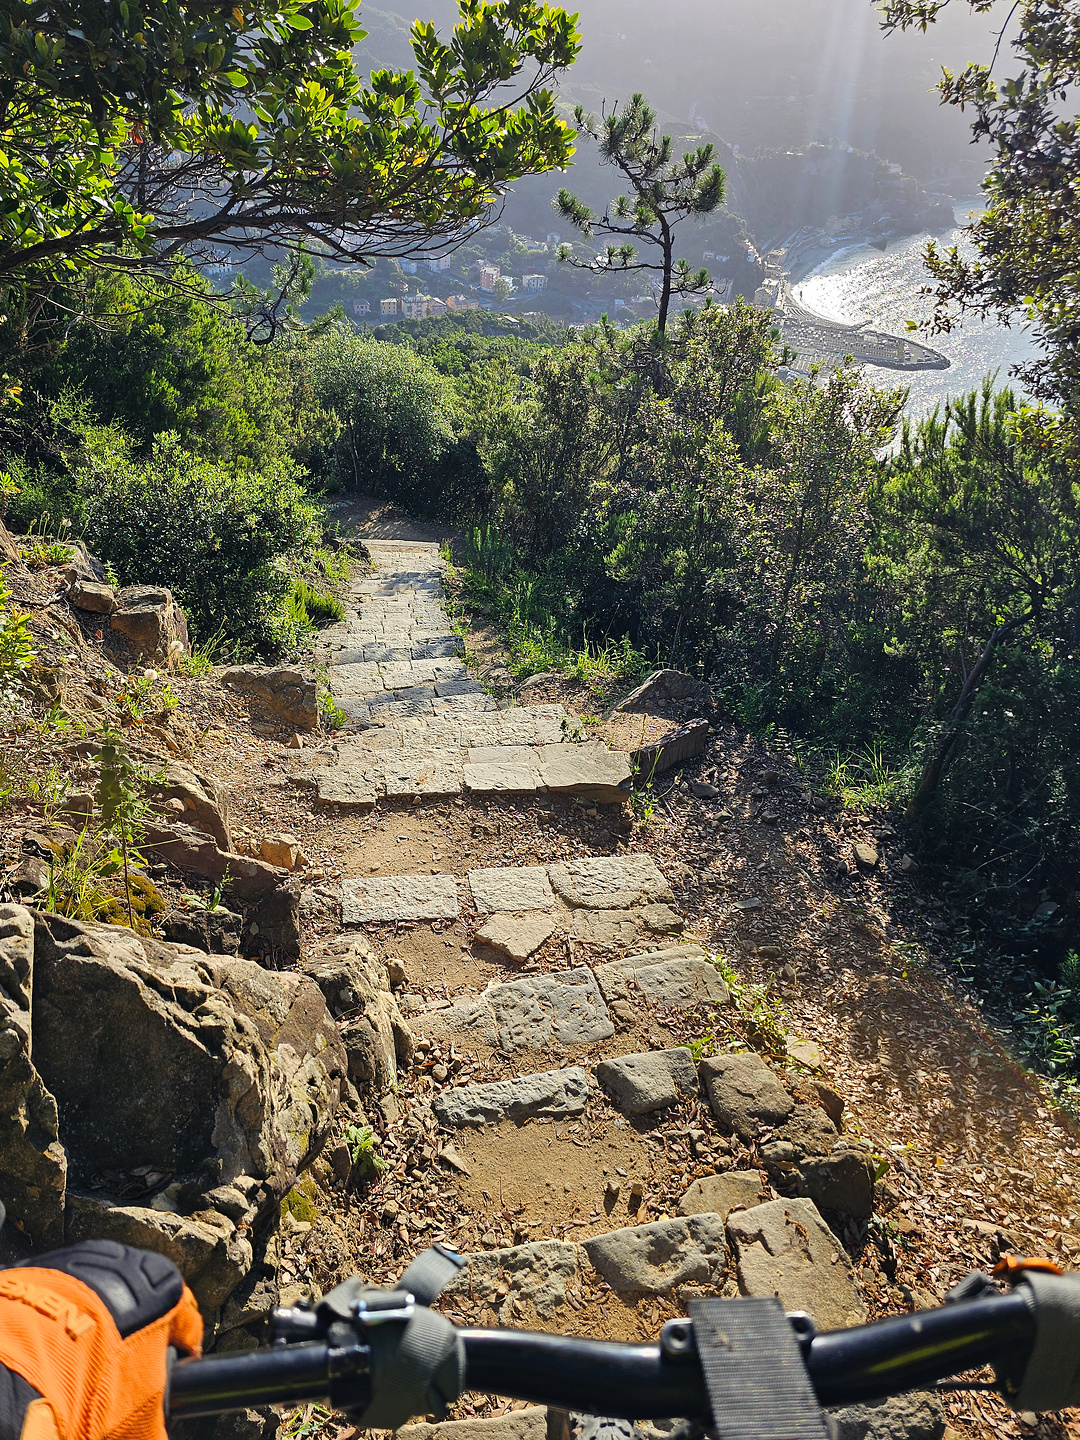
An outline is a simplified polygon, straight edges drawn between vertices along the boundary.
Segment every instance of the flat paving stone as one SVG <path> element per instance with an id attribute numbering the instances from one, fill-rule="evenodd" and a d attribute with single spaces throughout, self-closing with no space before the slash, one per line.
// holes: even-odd
<path id="1" fill-rule="evenodd" d="M 636 916 L 639 912 L 627 910 L 579 910 L 574 911 L 569 932 L 570 938 L 597 948 L 624 951 L 632 948 L 639 942 L 640 934 Z"/>
<path id="2" fill-rule="evenodd" d="M 730 993 L 713 964 L 698 950 L 696 955 L 659 952 L 654 956 L 632 956 L 595 966 L 596 979 L 607 1002 L 638 1000 L 664 1007 L 689 1008 L 708 1002 L 723 1005 L 730 1004 Z M 678 950 L 693 951 L 698 947 L 674 947 Z"/>
<path id="3" fill-rule="evenodd" d="M 566 1045 L 590 1044 L 613 1037 L 614 1028 L 592 971 L 584 966 L 576 969 L 545 976 L 525 977 L 491 987 L 488 992 L 499 1048 L 507 1052 L 520 1048 L 543 1049 L 553 1041 Z"/>
<path id="4" fill-rule="evenodd" d="M 476 933 L 476 939 L 501 953 L 511 960 L 522 963 L 545 944 L 558 927 L 547 915 L 538 912 L 524 915 L 494 914 Z"/>
<path id="5" fill-rule="evenodd" d="M 499 1306 L 499 1318 L 502 1323 L 512 1323 L 517 1301 L 531 1304 L 542 1319 L 551 1319 L 566 1302 L 566 1286 L 578 1279 L 585 1266 L 585 1253 L 580 1245 L 548 1238 L 521 1245 L 472 1253 L 468 1263 L 442 1290 L 443 1296 L 477 1296 Z"/>
<path id="6" fill-rule="evenodd" d="M 332 805 L 363 812 L 374 808 L 377 801 L 377 793 L 373 785 L 364 778 L 348 772 L 331 769 L 316 778 L 316 803 L 327 807 Z"/>
<path id="7" fill-rule="evenodd" d="M 645 1225 L 622 1228 L 582 1242 L 589 1260 L 616 1293 L 641 1292 L 649 1294 L 663 1294 L 688 1283 L 719 1288 L 727 1274 L 727 1251 L 724 1220 L 717 1214 L 698 1214 L 661 1220 Z"/>
<path id="8" fill-rule="evenodd" d="M 591 857 L 549 866 L 549 874 L 552 884 L 568 905 L 587 909 L 624 909 L 651 901 L 671 902 L 673 898 L 670 888 L 651 856 L 645 855 Z"/>
<path id="9" fill-rule="evenodd" d="M 601 1062 L 596 1068 L 597 1079 L 614 1097 L 618 1105 L 628 1114 L 641 1115 L 674 1105 L 687 1096 L 697 1093 L 698 1083 L 693 1057 L 688 1047 L 681 1047 L 634 1053 Z"/>
<path id="10" fill-rule="evenodd" d="M 356 878 L 342 882 L 342 918 L 344 924 L 358 924 L 371 922 L 416 921 L 457 918 L 459 911 L 455 878 L 448 874 Z"/>
<path id="11" fill-rule="evenodd" d="M 695 1180 L 681 1198 L 678 1206 L 679 1214 L 716 1213 L 726 1218 L 734 1208 L 749 1209 L 769 1199 L 770 1195 L 767 1184 L 763 1195 L 761 1175 L 755 1171 L 735 1171 L 727 1173 L 708 1175 Z"/>
<path id="12" fill-rule="evenodd" d="M 785 1311 L 804 1310 L 810 1313 L 821 1330 L 841 1329 L 866 1322 L 866 1306 L 858 1294 L 849 1259 L 842 1245 L 824 1221 L 813 1202 L 803 1197 L 773 1201 L 730 1215 L 727 1228 L 735 1253 L 740 1293 L 750 1296 L 777 1296 Z"/>
<path id="13" fill-rule="evenodd" d="M 539 787 L 539 776 L 536 766 L 512 762 L 493 762 L 480 764 L 466 763 L 463 768 L 464 785 L 471 793 L 509 795 L 535 793 Z"/>
<path id="14" fill-rule="evenodd" d="M 529 911 L 549 911 L 555 904 L 555 897 L 548 880 L 546 869 L 540 865 L 527 867 L 483 868 L 468 871 L 467 879 L 476 907 L 481 913 L 502 914 Z"/>
<path id="15" fill-rule="evenodd" d="M 480 1126 L 510 1120 L 519 1123 L 529 1118 L 569 1118 L 583 1113 L 589 1097 L 587 1074 L 581 1066 L 576 1066 L 507 1079 L 458 1087 L 443 1092 L 433 1100 L 433 1110 L 440 1124 L 450 1129 Z"/>
<path id="16" fill-rule="evenodd" d="M 591 970 L 584 967 L 548 975 L 524 976 L 516 980 L 489 985 L 480 995 L 459 997 L 452 1006 L 418 1015 L 413 1022 L 413 1028 L 434 1038 L 453 1037 L 463 1043 L 501 1049 L 507 1054 L 519 1049 L 543 1049 L 555 1041 L 565 1045 L 589 1044 L 612 1038 L 615 1030 Z"/>
<path id="17" fill-rule="evenodd" d="M 609 750 L 605 746 L 557 744 L 540 746 L 540 778 L 544 787 L 553 793 L 571 793 L 598 803 L 628 802 L 630 797 L 631 771 L 627 755 Z"/>

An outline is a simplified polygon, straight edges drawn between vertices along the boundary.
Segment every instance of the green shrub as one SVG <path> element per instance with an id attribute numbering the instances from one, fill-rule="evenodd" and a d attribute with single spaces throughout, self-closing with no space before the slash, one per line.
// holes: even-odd
<path id="1" fill-rule="evenodd" d="M 301 487 L 298 469 L 285 461 L 261 471 L 244 464 L 209 461 L 183 450 L 176 435 L 160 436 L 146 462 L 122 455 L 105 464 L 86 463 L 73 475 L 74 498 L 89 549 L 114 567 L 122 583 L 155 583 L 170 587 L 187 614 L 195 636 L 202 639 L 219 631 L 243 653 L 274 646 L 290 583 L 285 562 L 306 560 L 319 539 L 317 512 Z"/>
<path id="2" fill-rule="evenodd" d="M 334 622 L 343 620 L 345 616 L 345 609 L 341 600 L 333 594 L 317 591 L 300 577 L 292 582 L 291 597 L 298 611 L 303 613 L 312 628 L 318 628 Z"/>

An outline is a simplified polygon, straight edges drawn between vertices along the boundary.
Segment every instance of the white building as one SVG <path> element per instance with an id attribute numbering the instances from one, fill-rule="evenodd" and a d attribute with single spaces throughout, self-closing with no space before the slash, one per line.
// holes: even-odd
<path id="1" fill-rule="evenodd" d="M 430 258 L 426 261 L 427 267 L 431 273 L 435 274 L 447 271 L 450 268 L 451 258 L 448 254 L 444 256 Z"/>
<path id="2" fill-rule="evenodd" d="M 525 293 L 539 293 L 546 289 L 547 283 L 547 277 L 542 274 L 528 274 L 522 276 L 522 288 Z"/>
<path id="3" fill-rule="evenodd" d="M 402 312 L 406 319 L 418 320 L 427 318 L 430 297 L 419 294 L 414 295 L 405 295 L 401 300 Z"/>

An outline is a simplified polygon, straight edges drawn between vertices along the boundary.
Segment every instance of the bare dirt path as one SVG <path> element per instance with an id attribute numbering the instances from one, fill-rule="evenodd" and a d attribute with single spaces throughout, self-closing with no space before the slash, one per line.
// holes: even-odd
<path id="1" fill-rule="evenodd" d="M 956 1279 L 1007 1250 L 1054 1253 L 1070 1264 L 1080 1252 L 1078 1137 L 933 958 L 949 919 L 904 863 L 899 838 L 879 816 L 851 813 L 813 793 L 793 766 L 742 733 L 715 723 L 706 748 L 668 787 L 646 825 L 624 803 L 546 786 L 538 752 L 563 743 L 560 709 L 573 723 L 597 701 L 557 678 L 502 709 L 473 675 L 419 671 L 410 687 L 387 687 L 399 675 L 377 668 L 461 655 L 342 659 L 354 631 L 411 651 L 439 641 L 436 535 L 370 509 L 357 528 L 374 539 L 375 574 L 360 579 L 352 617 L 326 653 L 339 705 L 351 702 L 333 670 L 373 665 L 353 692 L 353 732 L 294 756 L 271 754 L 233 777 L 257 829 L 275 820 L 297 833 L 311 862 L 304 896 L 309 951 L 364 945 L 384 963 L 417 1046 L 370 1116 L 388 1169 L 374 1184 L 330 1191 L 311 1232 L 292 1241 L 286 1279 L 323 1286 L 354 1271 L 389 1280 L 422 1245 L 442 1236 L 477 1254 L 472 1288 L 445 1302 L 458 1317 L 630 1337 L 649 1334 L 699 1286 L 748 1290 L 746 1217 L 807 1186 L 784 1178 L 785 1122 L 733 1132 L 705 1085 L 675 1086 L 668 1103 L 635 1113 L 595 1071 L 602 1062 L 692 1047 L 695 1058 L 756 1044 L 800 1116 L 843 1098 L 842 1142 L 865 1142 L 879 1176 L 871 1216 L 824 1211 L 841 1243 L 822 1263 L 849 1274 L 857 1301 L 871 1316 L 939 1302 Z M 738 1176 L 754 1177 L 717 1238 L 698 1234 L 694 1275 L 627 1286 L 598 1241 L 648 1225 L 687 1226 L 687 1190 Z M 959 1432 L 1010 1436 L 1034 1433 L 990 1397 L 950 1397 L 948 1423 Z M 403 576 L 411 630 L 388 636 L 364 629 L 375 601 L 400 599 Z M 709 988 L 716 954 L 737 973 L 734 1005 Z M 513 782 L 484 786 L 499 747 Z M 351 804 L 326 780 L 357 775 Z M 506 1081 L 513 1104 L 474 1089 Z M 1065 1419 L 1037 1425 L 1037 1434 L 1060 1434 Z M 793 1162 L 802 1177 L 812 1153 Z"/>

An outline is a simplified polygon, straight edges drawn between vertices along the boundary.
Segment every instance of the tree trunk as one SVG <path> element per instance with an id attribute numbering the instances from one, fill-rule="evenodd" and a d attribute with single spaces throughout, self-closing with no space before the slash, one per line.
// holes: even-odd
<path id="1" fill-rule="evenodd" d="M 981 654 L 967 677 L 953 710 L 924 768 L 915 794 L 906 812 L 905 819 L 914 820 L 923 811 L 938 787 L 945 765 L 1001 641 L 1030 617 L 1024 615 L 997 627 L 987 641 Z"/>
<path id="2" fill-rule="evenodd" d="M 670 239 L 666 239 L 663 249 L 664 263 L 662 289 L 659 305 L 658 322 L 658 331 L 662 337 L 665 333 L 671 296 L 672 274 L 672 257 L 673 251 Z"/>

